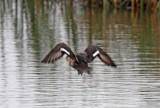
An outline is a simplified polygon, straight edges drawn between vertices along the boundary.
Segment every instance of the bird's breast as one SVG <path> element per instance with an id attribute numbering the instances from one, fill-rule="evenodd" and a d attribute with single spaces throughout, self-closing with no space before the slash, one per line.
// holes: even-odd
<path id="1" fill-rule="evenodd" d="M 71 67 L 74 67 L 76 65 L 75 60 L 71 59 L 68 55 L 66 58 L 66 59 L 68 63 Z"/>

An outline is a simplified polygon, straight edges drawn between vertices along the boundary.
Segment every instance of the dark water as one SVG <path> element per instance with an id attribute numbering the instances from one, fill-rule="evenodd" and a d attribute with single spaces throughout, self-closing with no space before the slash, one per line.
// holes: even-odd
<path id="1" fill-rule="evenodd" d="M 85 9 L 78 5 L 70 6 L 67 2 L 49 1 L 20 0 L 16 1 L 11 1 L 1 2 L 0 15 L 0 108 L 76 108 L 155 108 L 160 108 L 160 50 L 159 46 L 160 38 L 160 20 L 159 13 L 146 13 L 142 14 L 138 13 L 133 13 L 126 11 L 121 11 L 94 9 Z M 94 62 L 90 64 L 93 67 L 92 78 L 86 74 L 79 76 L 75 70 L 69 67 L 64 57 L 53 64 L 41 64 L 40 61 L 51 48 L 57 43 L 62 41 L 67 43 L 75 51 L 83 51 L 87 45 L 92 44 L 102 47 L 112 58 L 119 67 L 115 68 L 106 66 L 98 59 L 94 60 Z"/>

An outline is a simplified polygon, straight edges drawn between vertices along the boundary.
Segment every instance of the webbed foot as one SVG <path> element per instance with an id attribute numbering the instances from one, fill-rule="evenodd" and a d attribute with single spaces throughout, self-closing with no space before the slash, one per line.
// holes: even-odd
<path id="1" fill-rule="evenodd" d="M 82 77 L 82 73 L 84 73 L 78 70 L 78 75 L 81 75 Z"/>

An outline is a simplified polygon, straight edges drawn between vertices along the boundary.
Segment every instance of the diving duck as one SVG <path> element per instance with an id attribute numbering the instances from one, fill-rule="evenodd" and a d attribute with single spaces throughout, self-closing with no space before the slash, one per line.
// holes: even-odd
<path id="1" fill-rule="evenodd" d="M 85 72 L 89 74 L 91 74 L 92 68 L 87 65 L 91 62 L 97 57 L 103 62 L 107 65 L 109 66 L 116 67 L 116 64 L 114 62 L 104 50 L 97 46 L 91 45 L 88 46 L 84 51 L 85 52 L 79 53 L 73 53 L 73 52 L 70 47 L 66 44 L 62 42 L 60 43 L 59 43 L 52 49 L 51 50 L 44 58 L 41 62 L 44 63 L 52 63 L 59 59 L 64 55 L 66 54 L 66 59 L 70 66 L 74 68 L 74 69 L 78 71 L 78 75 L 83 74 L 83 72 Z"/>

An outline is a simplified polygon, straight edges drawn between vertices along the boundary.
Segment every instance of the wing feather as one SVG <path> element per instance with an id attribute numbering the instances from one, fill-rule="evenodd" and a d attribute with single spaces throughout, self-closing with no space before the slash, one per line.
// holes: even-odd
<path id="1" fill-rule="evenodd" d="M 110 57 L 105 51 L 102 51 L 104 50 L 96 46 L 90 45 L 85 49 L 85 51 L 87 55 L 87 59 L 88 57 L 87 61 L 90 63 L 91 62 L 98 56 L 101 61 L 110 66 L 116 67 L 116 65 L 112 59 Z"/>
<path id="2" fill-rule="evenodd" d="M 98 56 L 101 61 L 110 66 L 116 67 L 116 65 L 112 59 L 111 59 L 109 55 L 102 50 L 101 50 L 99 55 Z"/>
<path id="3" fill-rule="evenodd" d="M 57 60 L 61 58 L 64 54 L 67 54 L 70 58 L 75 59 L 76 59 L 75 55 L 74 54 L 71 49 L 72 48 L 70 48 L 64 43 L 60 43 L 56 45 L 44 58 L 41 62 L 44 63 L 52 63 Z"/>
<path id="4" fill-rule="evenodd" d="M 97 55 L 99 53 L 95 52 L 97 51 L 97 47 L 93 46 L 94 45 L 90 45 L 85 49 L 85 53 L 87 54 L 87 62 L 89 63 L 93 61 Z M 97 54 L 96 55 L 96 53 L 97 53 Z"/>

